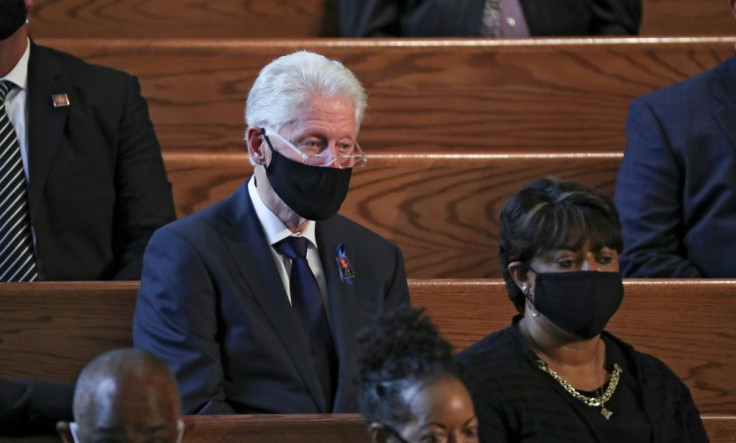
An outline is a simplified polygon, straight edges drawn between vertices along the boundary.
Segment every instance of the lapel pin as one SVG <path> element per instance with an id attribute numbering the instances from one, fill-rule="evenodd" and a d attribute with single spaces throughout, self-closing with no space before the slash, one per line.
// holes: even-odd
<path id="1" fill-rule="evenodd" d="M 342 282 L 352 285 L 355 275 L 352 268 L 349 260 L 345 252 L 345 248 L 343 243 L 338 243 L 336 249 L 337 255 L 336 259 L 338 266 L 339 275 Z"/>
<path id="2" fill-rule="evenodd" d="M 61 93 L 63 94 L 53 94 L 52 97 L 53 106 L 56 108 L 61 107 L 66 107 L 70 106 L 70 102 L 68 97 L 66 93 Z"/>

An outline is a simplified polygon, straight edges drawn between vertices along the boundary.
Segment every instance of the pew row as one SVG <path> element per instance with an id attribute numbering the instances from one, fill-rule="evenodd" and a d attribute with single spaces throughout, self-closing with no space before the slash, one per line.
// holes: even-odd
<path id="1" fill-rule="evenodd" d="M 39 42 L 80 56 L 89 61 L 122 69 L 138 76 L 162 145 L 165 151 L 210 152 L 238 152 L 243 150 L 243 109 L 246 96 L 260 68 L 276 57 L 300 49 L 310 49 L 340 60 L 358 75 L 369 95 L 369 109 L 359 137 L 365 152 L 527 152 L 622 152 L 625 145 L 624 128 L 629 102 L 634 98 L 704 71 L 733 54 L 734 37 L 697 38 L 601 38 L 498 40 L 459 39 L 431 40 L 240 40 L 46 39 Z"/>
<path id="2" fill-rule="evenodd" d="M 598 188 L 612 197 L 621 153 L 603 153 L 519 154 L 509 153 L 466 155 L 435 154 L 371 155 L 366 167 L 354 170 L 349 194 L 340 212 L 399 245 L 404 255 L 408 276 L 412 278 L 467 278 L 500 277 L 497 236 L 499 216 L 504 203 L 517 187 L 534 179 L 550 175 L 576 180 Z M 245 154 L 188 154 L 167 152 L 164 157 L 179 217 L 184 216 L 223 199 L 244 182 L 253 173 Z"/>
<path id="3" fill-rule="evenodd" d="M 185 416 L 188 431 L 184 443 L 240 443 L 244 441 L 257 441 L 263 443 L 367 443 L 369 440 L 364 421 L 358 414 L 340 414 L 306 415 L 250 415 L 228 416 Z M 733 443 L 736 438 L 736 416 L 710 415 L 703 415 L 702 418 L 711 443 Z M 0 441 L 18 443 L 56 443 L 61 441 L 57 436 L 35 436 L 26 438 L 4 438 L 0 437 Z"/>
<path id="4" fill-rule="evenodd" d="M 136 0 L 121 0 L 113 2 L 101 0 L 36 1 L 30 12 L 31 29 L 34 35 L 42 37 L 107 38 L 111 37 L 192 38 L 301 38 L 339 36 L 338 15 L 338 0 L 250 0 L 207 2 L 195 0 L 151 0 L 144 2 Z M 642 21 L 640 31 L 642 35 L 651 36 L 729 35 L 734 33 L 736 25 L 724 0 L 644 0 Z"/>
<path id="5" fill-rule="evenodd" d="M 736 381 L 732 376 L 736 361 L 736 333 L 732 327 L 736 322 L 736 280 L 625 280 L 625 301 L 607 329 L 641 350 L 661 358 L 680 376 L 690 389 L 702 414 L 736 415 Z M 138 282 L 49 283 L 27 284 L 7 283 L 0 286 L 0 353 L 3 357 L 0 378 L 29 377 L 71 384 L 85 363 L 105 350 L 131 345 L 131 327 Z M 460 351 L 492 331 L 506 327 L 515 313 L 502 281 L 497 279 L 477 280 L 410 280 L 409 285 L 413 306 L 423 306 L 442 332 Z"/>

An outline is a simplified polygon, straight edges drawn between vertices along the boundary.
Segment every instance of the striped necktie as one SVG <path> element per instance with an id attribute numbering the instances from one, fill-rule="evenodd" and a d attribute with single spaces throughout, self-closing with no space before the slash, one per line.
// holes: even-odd
<path id="1" fill-rule="evenodd" d="M 5 107 L 5 98 L 14 85 L 8 81 L 4 80 L 0 82 L 0 282 L 23 281 L 35 281 L 38 277 L 33 248 L 33 242 L 28 204 L 26 176 L 24 172 L 20 148 L 14 128 L 7 114 Z"/>

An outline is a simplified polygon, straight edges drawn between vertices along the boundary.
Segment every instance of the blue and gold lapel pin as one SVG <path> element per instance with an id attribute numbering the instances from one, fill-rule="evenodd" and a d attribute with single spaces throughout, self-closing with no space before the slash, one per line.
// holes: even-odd
<path id="1" fill-rule="evenodd" d="M 62 107 L 66 107 L 70 106 L 70 101 L 67 94 L 65 93 L 61 93 L 59 94 L 52 94 L 52 101 L 53 105 L 55 108 Z"/>
<path id="2" fill-rule="evenodd" d="M 349 259 L 345 253 L 345 248 L 343 243 L 338 243 L 336 250 L 337 255 L 336 259 L 338 266 L 339 275 L 342 282 L 352 285 L 355 277 L 352 267 L 350 263 Z"/>

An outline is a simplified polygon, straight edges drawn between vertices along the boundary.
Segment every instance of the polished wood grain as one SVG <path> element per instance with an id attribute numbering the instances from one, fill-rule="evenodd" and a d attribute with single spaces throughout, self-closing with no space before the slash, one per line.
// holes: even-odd
<path id="1" fill-rule="evenodd" d="M 654 355 L 666 362 L 686 383 L 702 413 L 736 416 L 736 381 L 733 377 L 733 369 L 736 365 L 736 333 L 732 327 L 736 322 L 736 280 L 625 280 L 626 297 L 608 329 L 640 350 Z M 103 351 L 131 344 L 131 327 L 138 282 L 97 282 L 93 283 L 7 283 L 0 286 L 0 353 L 3 357 L 0 373 L 1 378 L 31 377 L 54 381 L 72 383 L 85 363 Z M 493 331 L 507 327 L 515 310 L 507 297 L 504 283 L 498 279 L 451 280 L 409 280 L 412 305 L 424 307 L 446 337 L 461 350 Z"/>
<path id="2" fill-rule="evenodd" d="M 522 154 L 443 155 L 410 154 L 370 156 L 367 167 L 354 170 L 349 193 L 340 213 L 360 223 L 399 245 L 404 255 L 408 276 L 415 278 L 466 278 L 497 277 L 501 275 L 498 259 L 497 222 L 504 202 L 519 186 L 535 179 L 549 175 L 575 180 L 600 189 L 612 196 L 621 154 Z M 184 154 L 167 152 L 164 157 L 169 178 L 173 185 L 174 198 L 179 217 L 184 216 L 225 198 L 248 178 L 252 171 L 245 154 Z"/>
<path id="3" fill-rule="evenodd" d="M 736 21 L 729 7 L 728 1 L 720 0 L 642 0 L 643 16 L 640 32 L 642 36 L 685 36 L 730 35 L 736 34 Z"/>
<path id="4" fill-rule="evenodd" d="M 286 415 L 190 416 L 184 418 L 187 425 L 186 443 L 241 443 L 246 438 L 263 443 L 363 443 L 369 441 L 364 421 L 358 414 L 339 414 L 305 415 Z M 736 415 L 712 415 L 708 414 L 702 417 L 711 443 L 733 443 L 736 439 Z M 1 441 L 11 443 L 54 443 L 62 441 L 57 436 L 35 436 L 24 438 L 0 437 Z"/>
<path id="5" fill-rule="evenodd" d="M 339 36 L 338 0 L 220 0 L 213 2 L 192 0 L 36 0 L 31 10 L 31 31 L 39 37 L 110 38 L 302 38 Z M 725 0 L 643 0 L 643 14 L 640 32 L 645 36 L 676 36 L 733 35 L 736 31 L 736 24 Z"/>
<path id="6" fill-rule="evenodd" d="M 345 442 L 366 443 L 370 441 L 364 419 L 358 414 L 307 414 L 277 415 L 208 416 L 187 416 L 185 420 L 188 430 L 186 442 L 217 443 L 239 443 L 245 441 L 300 443 Z"/>
<path id="7" fill-rule="evenodd" d="M 36 0 L 30 11 L 30 29 L 33 36 L 40 37 L 105 38 L 304 38 L 338 36 L 337 0 L 219 0 L 215 1 L 185 0 Z"/>
<path id="8" fill-rule="evenodd" d="M 243 111 L 246 96 L 259 70 L 273 58 L 300 49 L 309 49 L 343 61 L 364 84 L 369 95 L 368 113 L 360 134 L 361 145 L 367 153 L 446 152 L 622 152 L 625 145 L 624 128 L 629 103 L 635 97 L 702 72 L 732 55 L 735 37 L 665 39 L 538 39 L 514 40 L 167 40 L 53 39 L 40 42 L 78 55 L 89 61 L 122 69 L 139 76 L 163 150 L 195 152 L 238 152 L 243 150 Z"/>

